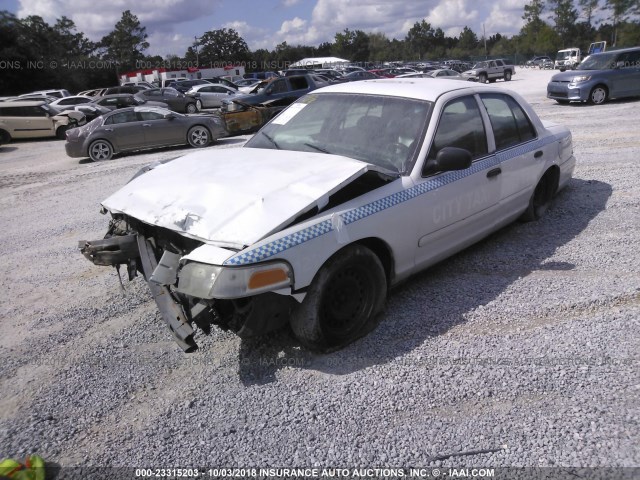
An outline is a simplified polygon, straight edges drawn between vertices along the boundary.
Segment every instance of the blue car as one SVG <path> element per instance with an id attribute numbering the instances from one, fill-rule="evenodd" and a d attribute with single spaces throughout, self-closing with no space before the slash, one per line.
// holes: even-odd
<path id="1" fill-rule="evenodd" d="M 598 105 L 610 99 L 627 97 L 640 96 L 640 47 L 634 47 L 590 55 L 574 70 L 556 74 L 547 85 L 547 97 L 555 100 L 559 103 L 564 104 L 574 101 L 587 102 Z"/>

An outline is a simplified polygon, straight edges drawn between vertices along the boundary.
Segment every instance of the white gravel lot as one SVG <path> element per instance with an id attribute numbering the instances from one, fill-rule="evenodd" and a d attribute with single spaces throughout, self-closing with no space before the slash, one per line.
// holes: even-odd
<path id="1" fill-rule="evenodd" d="M 544 96 L 551 71 L 518 70 L 512 82 L 497 84 L 517 91 L 533 104 L 540 117 L 567 125 L 572 130 L 577 166 L 574 179 L 539 223 L 514 224 L 413 279 L 392 292 L 382 325 L 366 338 L 332 355 L 314 355 L 300 349 L 287 331 L 249 341 L 221 331 L 197 337 L 200 350 L 185 355 L 170 338 L 142 279 L 126 283 L 122 294 L 114 269 L 92 266 L 77 250 L 77 240 L 103 238 L 109 218 L 99 214 L 99 203 L 150 161 L 184 155 L 186 147 L 123 156 L 101 163 L 68 158 L 61 140 L 22 141 L 0 146 L 0 257 L 2 294 L 0 304 L 0 458 L 37 453 L 52 463 L 58 478 L 70 478 L 73 466 L 180 467 L 341 467 L 639 467 L 640 339 L 640 99 L 611 102 L 601 106 L 559 105 Z M 240 147 L 247 136 L 222 140 L 208 150 Z"/>

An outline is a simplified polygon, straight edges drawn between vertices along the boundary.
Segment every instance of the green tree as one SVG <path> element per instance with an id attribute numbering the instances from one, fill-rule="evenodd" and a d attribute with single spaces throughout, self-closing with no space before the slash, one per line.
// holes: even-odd
<path id="1" fill-rule="evenodd" d="M 250 58 L 250 52 L 244 39 L 233 29 L 225 28 L 206 32 L 200 37 L 199 46 L 199 63 L 203 66 L 210 65 L 216 62 L 247 62 Z"/>
<path id="2" fill-rule="evenodd" d="M 606 8 L 609 12 L 609 19 L 612 23 L 613 29 L 611 40 L 612 46 L 617 46 L 618 34 L 620 23 L 625 22 L 630 14 L 637 8 L 637 0 L 605 0 L 605 4 Z"/>
<path id="3" fill-rule="evenodd" d="M 434 30 L 429 23 L 424 20 L 420 22 L 416 22 L 406 35 L 405 42 L 409 50 L 413 55 L 415 59 L 421 60 L 426 53 L 432 48 L 434 37 Z"/>
<path id="4" fill-rule="evenodd" d="M 121 20 L 117 22 L 113 31 L 101 39 L 98 45 L 103 51 L 103 58 L 117 63 L 120 71 L 136 69 L 136 63 L 144 58 L 143 51 L 149 48 L 149 43 L 146 41 L 148 37 L 146 31 L 146 27 L 142 26 L 136 15 L 132 14 L 130 10 L 126 10 L 122 14 Z"/>
<path id="5" fill-rule="evenodd" d="M 465 26 L 460 34 L 458 39 L 458 43 L 457 47 L 468 55 L 473 55 L 477 53 L 478 43 L 478 37 L 469 27 Z"/>
<path id="6" fill-rule="evenodd" d="M 549 0 L 549 5 L 553 13 L 553 17 L 555 24 L 555 30 L 561 41 L 561 45 L 564 47 L 570 46 L 567 44 L 574 42 L 575 34 L 575 29 L 574 27 L 578 17 L 577 10 L 573 6 L 573 0 Z"/>
<path id="7" fill-rule="evenodd" d="M 592 21 L 594 13 L 599 7 L 599 0 L 578 0 L 578 3 L 582 11 L 582 15 L 585 19 L 588 26 L 591 27 L 592 25 Z"/>
<path id="8" fill-rule="evenodd" d="M 347 28 L 343 33 L 335 33 L 334 51 L 337 56 L 348 59 L 355 62 L 362 61 L 368 61 L 369 57 L 369 38 L 367 34 L 360 30 L 351 31 Z"/>
<path id="9" fill-rule="evenodd" d="M 527 21 L 521 32 L 525 34 L 525 36 L 529 37 L 529 41 L 534 43 L 537 42 L 539 33 L 542 27 L 545 23 L 541 18 L 545 8 L 545 3 L 541 0 L 533 0 L 524 6 L 524 12 L 522 18 Z"/>

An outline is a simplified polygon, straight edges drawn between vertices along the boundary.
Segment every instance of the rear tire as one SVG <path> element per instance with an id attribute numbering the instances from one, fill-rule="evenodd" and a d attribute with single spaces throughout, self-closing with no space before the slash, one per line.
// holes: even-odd
<path id="1" fill-rule="evenodd" d="M 387 285 L 385 270 L 379 258 L 369 249 L 361 245 L 350 245 L 338 252 L 325 263 L 315 276 L 302 303 L 293 310 L 290 321 L 293 332 L 300 343 L 311 350 L 322 352 L 330 352 L 343 347 L 372 331 L 379 324 L 386 299 Z"/>
<path id="2" fill-rule="evenodd" d="M 531 198 L 527 209 L 522 216 L 521 220 L 526 222 L 539 220 L 546 212 L 550 206 L 553 198 L 557 190 L 558 184 L 558 176 L 555 171 L 549 170 L 543 176 L 537 185 Z"/>
<path id="3" fill-rule="evenodd" d="M 511 81 L 512 75 L 510 71 L 505 71 L 504 76 L 504 81 Z"/>
<path id="4" fill-rule="evenodd" d="M 113 149 L 111 145 L 108 141 L 104 140 L 96 140 L 90 145 L 88 151 L 90 159 L 94 161 L 108 160 L 112 158 L 113 154 Z"/>
<path id="5" fill-rule="evenodd" d="M 211 141 L 211 135 L 209 131 L 205 126 L 197 125 L 190 128 L 187 135 L 187 138 L 189 145 L 195 148 L 199 148 L 206 147 Z"/>

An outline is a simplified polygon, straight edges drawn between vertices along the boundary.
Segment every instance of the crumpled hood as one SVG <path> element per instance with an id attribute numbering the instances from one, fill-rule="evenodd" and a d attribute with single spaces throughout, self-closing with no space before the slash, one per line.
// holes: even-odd
<path id="1" fill-rule="evenodd" d="M 247 148 L 219 150 L 202 150 L 158 166 L 133 180 L 103 202 L 103 206 L 113 213 L 121 212 L 149 224 L 163 227 L 212 244 L 239 248 L 252 244 L 288 224 L 301 213 L 317 205 L 321 208 L 327 203 L 329 195 L 368 170 L 379 170 L 378 167 L 346 157 L 319 153 Z"/>

